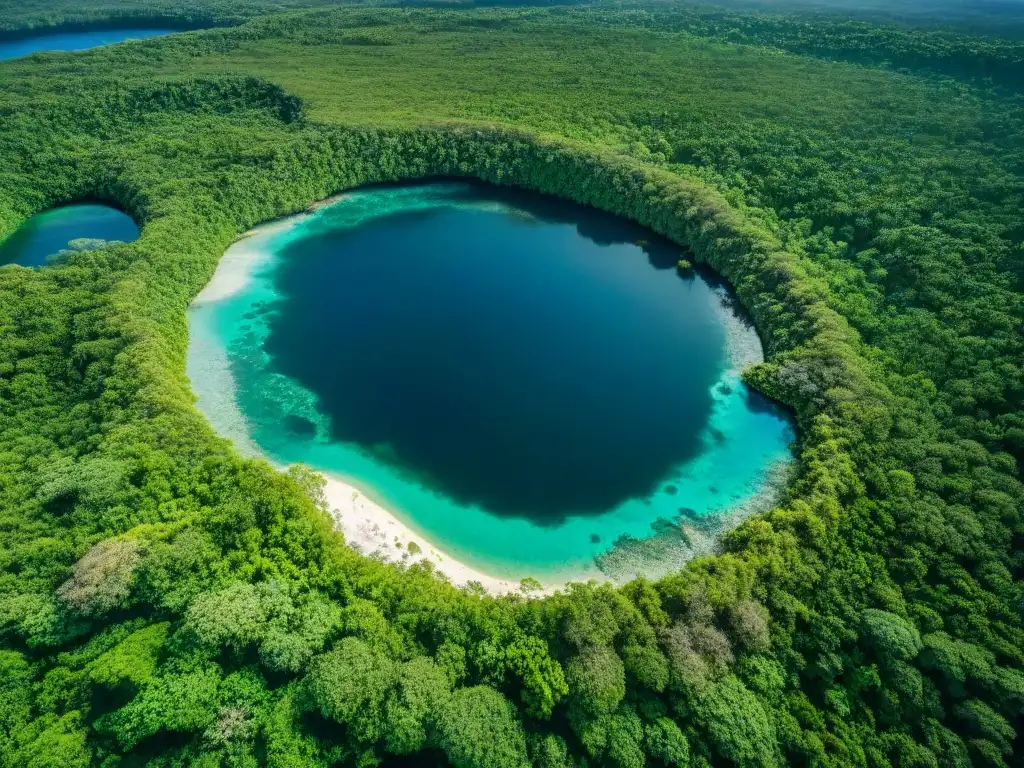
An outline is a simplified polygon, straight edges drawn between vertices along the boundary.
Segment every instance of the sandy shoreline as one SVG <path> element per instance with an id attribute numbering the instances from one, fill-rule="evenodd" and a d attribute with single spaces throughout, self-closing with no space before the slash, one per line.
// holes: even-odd
<path id="1" fill-rule="evenodd" d="M 267 260 L 270 256 L 260 247 L 266 239 L 293 228 L 300 220 L 296 217 L 266 223 L 248 231 L 238 238 L 224 253 L 211 280 L 190 303 L 191 307 L 221 301 L 242 291 L 252 279 L 252 275 L 257 266 Z"/>
<path id="2" fill-rule="evenodd" d="M 397 516 L 369 498 L 360 490 L 339 478 L 317 470 L 326 480 L 325 494 L 336 529 L 342 533 L 348 545 L 365 555 L 376 555 L 385 561 L 410 565 L 425 558 L 433 563 L 435 570 L 460 587 L 476 581 L 490 594 L 520 593 L 520 582 L 489 575 L 457 560 L 403 523 Z M 246 232 L 225 252 L 211 280 L 191 303 L 193 308 L 227 299 L 241 291 L 249 284 L 254 271 L 270 257 L 265 248 L 267 240 L 294 227 L 317 210 L 344 197 L 340 195 L 310 206 L 305 213 L 266 223 Z M 205 393 L 215 412 L 206 414 L 219 433 L 230 438 L 243 455 L 264 458 L 278 471 L 286 471 L 286 467 L 271 460 L 249 439 L 245 418 L 230 395 L 234 388 L 226 387 L 222 391 Z M 204 360 L 216 369 L 216 375 L 207 370 L 205 379 L 224 381 L 224 376 L 231 377 L 224 350 L 214 349 L 212 340 L 204 349 Z M 545 585 L 543 590 L 533 591 L 531 595 L 549 594 L 564 585 Z M 420 552 L 409 552 L 409 543 L 414 543 Z"/>
<path id="3" fill-rule="evenodd" d="M 320 473 L 326 481 L 324 491 L 336 529 L 344 535 L 347 545 L 366 555 L 379 555 L 385 561 L 412 564 L 421 560 L 429 560 L 438 572 L 445 575 L 455 585 L 461 587 L 476 581 L 490 594 L 520 593 L 520 582 L 488 575 L 457 560 L 403 523 L 392 513 L 369 498 L 356 488 L 326 473 Z M 533 591 L 530 595 L 550 594 L 565 585 L 544 585 L 544 590 Z M 409 551 L 409 543 L 414 543 L 421 552 L 413 554 Z"/>

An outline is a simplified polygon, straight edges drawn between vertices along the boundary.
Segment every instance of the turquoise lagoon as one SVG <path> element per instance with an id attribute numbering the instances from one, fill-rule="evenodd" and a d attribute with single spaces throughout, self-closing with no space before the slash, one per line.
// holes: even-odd
<path id="1" fill-rule="evenodd" d="M 54 208 L 32 216 L 5 240 L 0 243 L 0 266 L 12 264 L 29 267 L 42 266 L 65 251 L 94 248 L 113 241 L 128 242 L 138 238 L 139 230 L 133 219 L 124 212 L 109 206 L 91 203 L 81 203 Z"/>
<path id="2" fill-rule="evenodd" d="M 178 30 L 163 28 L 134 28 L 130 29 L 112 29 L 32 35 L 18 39 L 0 40 L 0 61 L 18 58 L 37 52 L 50 51 L 77 51 L 132 40 L 166 35 Z"/>
<path id="3" fill-rule="evenodd" d="M 366 188 L 340 197 L 309 212 L 258 228 L 227 251 L 213 280 L 190 308 L 188 370 L 201 411 L 246 454 L 263 456 L 279 464 L 304 463 L 357 487 L 448 556 L 496 577 L 554 583 L 596 577 L 657 576 L 714 545 L 716 533 L 771 502 L 795 435 L 787 414 L 742 383 L 741 370 L 762 358 L 755 329 L 738 314 L 728 291 L 707 276 L 677 272 L 678 247 L 623 219 L 555 200 L 476 184 L 448 181 L 420 185 Z"/>

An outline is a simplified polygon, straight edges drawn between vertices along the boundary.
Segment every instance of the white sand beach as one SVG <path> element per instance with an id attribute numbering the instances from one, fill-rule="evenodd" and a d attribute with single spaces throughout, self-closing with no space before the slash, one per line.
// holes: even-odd
<path id="1" fill-rule="evenodd" d="M 326 486 L 324 491 L 337 529 L 343 534 L 348 545 L 367 555 L 376 555 L 385 561 L 412 564 L 420 560 L 429 560 L 438 572 L 460 587 L 476 581 L 490 594 L 520 593 L 520 582 L 499 578 L 484 573 L 455 559 L 401 522 L 395 515 L 370 499 L 356 488 L 325 473 Z M 563 585 L 544 585 L 544 589 L 530 592 L 531 597 L 553 593 Z M 409 552 L 409 543 L 414 543 L 421 552 L 414 554 Z"/>
<path id="2" fill-rule="evenodd" d="M 209 303 L 215 303 L 238 293 L 244 289 L 252 278 L 253 272 L 271 256 L 263 246 L 267 239 L 296 226 L 301 217 L 296 216 L 271 222 L 256 227 L 245 233 L 226 250 L 219 263 L 211 280 L 190 303 L 194 307 Z"/>

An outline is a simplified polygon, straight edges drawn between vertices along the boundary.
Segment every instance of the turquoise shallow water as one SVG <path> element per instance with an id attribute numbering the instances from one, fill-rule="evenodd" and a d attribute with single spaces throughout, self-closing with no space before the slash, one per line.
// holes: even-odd
<path id="1" fill-rule="evenodd" d="M 52 257 L 65 250 L 79 248 L 93 248 L 110 241 L 130 242 L 138 237 L 139 229 L 131 217 L 121 211 L 106 205 L 84 203 L 59 207 L 34 215 L 0 244 L 0 265 L 13 264 L 29 267 L 43 266 Z"/>
<path id="2" fill-rule="evenodd" d="M 126 29 L 97 30 L 37 35 L 14 40 L 0 40 L 0 61 L 17 58 L 41 51 L 77 51 L 125 41 L 133 39 L 142 39 L 170 34 L 176 30 L 161 28 L 136 28 Z"/>
<path id="3" fill-rule="evenodd" d="M 548 583 L 597 576 L 658 575 L 711 545 L 716 531 L 770 501 L 773 476 L 787 463 L 794 430 L 784 414 L 741 383 L 741 368 L 761 358 L 756 333 L 731 309 L 728 293 L 699 276 L 680 277 L 673 268 L 679 250 L 627 222 L 578 207 L 465 183 L 359 190 L 326 207 L 259 229 L 227 252 L 211 285 L 190 309 L 189 374 L 201 408 L 218 432 L 234 439 L 241 450 L 285 464 L 302 462 L 347 480 L 449 555 L 484 572 L 507 579 L 532 576 Z"/>

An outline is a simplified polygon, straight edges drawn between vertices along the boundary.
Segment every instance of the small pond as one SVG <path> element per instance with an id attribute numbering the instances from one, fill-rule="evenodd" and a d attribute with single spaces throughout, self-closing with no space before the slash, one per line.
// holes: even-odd
<path id="1" fill-rule="evenodd" d="M 315 210 L 259 228 L 228 250 L 212 282 L 190 308 L 189 374 L 203 410 L 215 428 L 244 450 L 283 465 L 301 461 L 355 486 L 437 547 L 437 554 L 502 578 L 534 577 L 546 583 L 597 576 L 656 575 L 709 548 L 721 529 L 772 501 L 795 434 L 788 416 L 742 382 L 740 372 L 763 355 L 755 330 L 736 312 L 729 291 L 705 274 L 677 271 L 680 248 L 629 221 L 548 198 L 459 182 L 359 189 Z"/>
<path id="2" fill-rule="evenodd" d="M 130 40 L 148 38 L 166 35 L 180 30 L 165 28 L 135 28 L 131 29 L 113 29 L 33 35 L 11 40 L 0 40 L 0 61 L 18 58 L 42 51 L 78 51 Z"/>
<path id="3" fill-rule="evenodd" d="M 122 211 L 107 205 L 88 203 L 63 206 L 45 211 L 32 217 L 0 244 L 0 265 L 15 264 L 28 267 L 44 266 L 49 260 L 61 257 L 62 251 L 91 249 L 112 241 L 130 242 L 138 237 L 139 229 L 133 219 Z"/>

